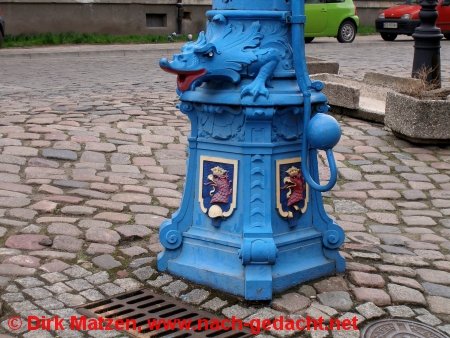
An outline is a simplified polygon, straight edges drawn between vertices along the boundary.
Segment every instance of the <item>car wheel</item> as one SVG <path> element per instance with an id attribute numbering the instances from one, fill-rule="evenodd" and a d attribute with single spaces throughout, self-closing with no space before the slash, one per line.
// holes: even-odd
<path id="1" fill-rule="evenodd" d="M 397 35 L 398 34 L 392 33 L 380 33 L 381 36 L 383 40 L 388 41 L 394 41 L 396 39 Z"/>
<path id="2" fill-rule="evenodd" d="M 444 36 L 447 40 L 450 40 L 450 33 L 445 33 Z"/>
<path id="3" fill-rule="evenodd" d="M 337 36 L 337 40 L 342 43 L 351 43 L 355 39 L 356 33 L 356 28 L 355 24 L 351 21 L 345 21 L 340 25 Z"/>
<path id="4" fill-rule="evenodd" d="M 306 37 L 304 38 L 305 42 L 306 43 L 311 43 L 314 39 L 314 37 Z"/>

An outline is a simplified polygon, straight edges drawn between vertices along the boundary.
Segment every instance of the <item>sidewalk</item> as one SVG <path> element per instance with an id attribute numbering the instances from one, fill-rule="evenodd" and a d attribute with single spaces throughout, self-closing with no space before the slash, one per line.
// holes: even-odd
<path id="1" fill-rule="evenodd" d="M 147 53 L 150 51 L 157 51 L 163 54 L 170 54 L 171 52 L 179 50 L 183 43 L 177 43 L 155 44 L 131 44 L 109 45 L 67 45 L 42 47 L 16 48 L 0 49 L 0 58 L 5 57 L 33 58 L 51 55 L 56 57 L 70 54 L 76 56 L 102 55 L 117 56 L 123 56 L 132 53 Z"/>

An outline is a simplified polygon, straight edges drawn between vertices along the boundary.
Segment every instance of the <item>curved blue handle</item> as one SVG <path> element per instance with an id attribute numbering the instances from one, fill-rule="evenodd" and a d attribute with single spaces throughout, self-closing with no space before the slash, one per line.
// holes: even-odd
<path id="1" fill-rule="evenodd" d="M 330 168 L 330 178 L 327 184 L 321 185 L 313 179 L 308 168 L 309 162 L 308 150 L 309 150 L 308 134 L 310 126 L 311 112 L 311 81 L 309 77 L 306 62 L 306 58 L 304 46 L 304 24 L 299 22 L 294 21 L 291 26 L 292 32 L 292 38 L 294 66 L 298 85 L 304 97 L 304 123 L 303 130 L 302 155 L 302 163 L 301 161 L 302 172 L 307 183 L 314 189 L 322 192 L 330 190 L 335 184 L 337 180 L 337 169 L 333 153 L 331 149 L 337 142 L 340 136 L 340 128 L 338 135 L 334 129 L 334 134 L 327 138 L 322 145 L 320 139 L 320 132 L 312 137 L 313 145 L 318 149 L 322 149 L 326 151 L 328 161 Z M 300 17 L 305 15 L 304 11 L 304 7 L 301 0 L 292 0 L 292 17 Z"/>
<path id="2" fill-rule="evenodd" d="M 341 130 L 338 122 L 331 116 L 321 113 L 314 114 L 314 118 L 310 119 L 311 111 L 311 99 L 309 95 L 305 101 L 304 117 L 305 119 L 303 133 L 302 156 L 302 169 L 304 177 L 313 189 L 324 192 L 331 189 L 335 184 L 337 180 L 337 169 L 332 149 L 339 141 L 341 134 Z M 309 172 L 309 160 L 312 152 L 307 153 L 310 148 L 312 149 L 325 150 L 330 169 L 330 177 L 328 183 L 325 185 L 320 185 L 320 181 L 316 182 Z"/>
<path id="3" fill-rule="evenodd" d="M 324 185 L 320 185 L 319 183 L 315 182 L 310 173 L 308 167 L 307 158 L 303 153 L 304 148 L 306 153 L 306 147 L 303 146 L 302 153 L 302 160 L 301 164 L 302 170 L 303 175 L 306 181 L 310 186 L 312 188 L 318 191 L 323 192 L 331 190 L 337 181 L 337 169 L 332 149 L 327 149 L 326 151 L 327 159 L 329 164 L 330 170 L 330 177 L 328 182 Z"/>

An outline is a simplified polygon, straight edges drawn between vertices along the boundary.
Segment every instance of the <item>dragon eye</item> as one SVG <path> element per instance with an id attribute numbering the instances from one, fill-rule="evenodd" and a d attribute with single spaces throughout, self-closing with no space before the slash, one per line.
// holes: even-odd
<path id="1" fill-rule="evenodd" d="M 214 56 L 214 52 L 212 51 L 208 51 L 210 52 L 206 53 L 206 56 L 211 58 L 212 57 Z"/>

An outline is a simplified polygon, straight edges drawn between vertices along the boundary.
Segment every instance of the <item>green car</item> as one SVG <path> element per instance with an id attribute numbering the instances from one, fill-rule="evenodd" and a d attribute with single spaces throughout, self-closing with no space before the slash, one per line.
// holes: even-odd
<path id="1" fill-rule="evenodd" d="M 344 43 L 351 43 L 355 38 L 359 24 L 359 18 L 356 14 L 356 8 L 352 0 L 305 0 L 306 25 L 305 28 L 305 42 L 309 43 L 316 37 L 336 37 L 339 42 Z"/>

